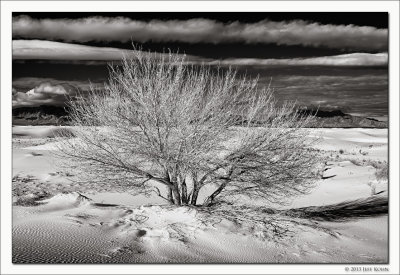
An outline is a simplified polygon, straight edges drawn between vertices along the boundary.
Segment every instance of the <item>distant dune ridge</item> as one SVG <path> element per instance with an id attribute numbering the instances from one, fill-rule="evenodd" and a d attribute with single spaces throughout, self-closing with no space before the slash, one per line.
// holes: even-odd
<path id="1" fill-rule="evenodd" d="M 326 110 L 304 109 L 300 111 L 306 115 L 309 114 L 315 115 L 315 118 L 313 122 L 310 126 L 312 128 L 387 128 L 388 124 L 387 121 L 380 121 L 373 118 L 350 115 L 345 113 L 340 110 Z M 60 106 L 41 105 L 36 107 L 24 107 L 14 108 L 12 111 L 13 125 L 69 125 L 68 111 L 66 107 Z"/>

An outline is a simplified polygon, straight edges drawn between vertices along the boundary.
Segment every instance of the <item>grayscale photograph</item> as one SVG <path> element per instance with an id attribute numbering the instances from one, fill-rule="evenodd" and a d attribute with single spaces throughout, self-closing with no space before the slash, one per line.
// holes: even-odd
<path id="1" fill-rule="evenodd" d="M 12 249 L 13 265 L 36 264 L 352 264 L 389 264 L 389 182 L 388 178 L 389 80 L 389 12 L 204 12 L 25 12 L 12 12 L 12 39 L 1 43 L 12 43 L 12 90 L 12 108 Z"/>

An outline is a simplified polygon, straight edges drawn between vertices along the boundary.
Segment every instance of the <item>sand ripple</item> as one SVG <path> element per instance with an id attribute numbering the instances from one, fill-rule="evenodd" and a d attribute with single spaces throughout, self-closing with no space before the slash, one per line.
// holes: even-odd
<path id="1" fill-rule="evenodd" d="M 99 237 L 100 231 L 92 227 L 83 227 L 76 223 L 63 221 L 59 222 L 55 221 L 29 221 L 29 223 L 23 223 L 13 226 L 13 263 L 105 263 L 110 262 L 110 259 L 100 254 L 106 254 L 110 246 L 105 235 L 104 238 Z"/>

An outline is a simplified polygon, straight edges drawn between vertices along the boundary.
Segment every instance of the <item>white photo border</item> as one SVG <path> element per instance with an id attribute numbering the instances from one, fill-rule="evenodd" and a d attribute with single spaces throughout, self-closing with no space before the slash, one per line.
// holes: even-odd
<path id="1" fill-rule="evenodd" d="M 102 264 L 66 265 L 38 265 L 12 264 L 11 257 L 11 225 L 12 211 L 11 190 L 12 168 L 11 118 L 12 58 L 12 12 L 129 12 L 187 12 L 191 11 L 208 12 L 380 12 L 389 12 L 389 137 L 390 147 L 389 159 L 390 171 L 390 215 L 389 220 L 390 228 L 389 265 L 360 265 L 358 266 L 388 268 L 390 272 L 381 272 L 388 274 L 399 274 L 399 268 L 399 152 L 399 1 L 393 1 L 1 1 L 1 274 L 189 274 L 193 273 L 210 274 L 347 274 L 346 269 L 355 265 L 337 264 L 218 264 L 213 265 L 207 264 L 192 265 L 182 264 L 168 264 L 106 265 Z"/>

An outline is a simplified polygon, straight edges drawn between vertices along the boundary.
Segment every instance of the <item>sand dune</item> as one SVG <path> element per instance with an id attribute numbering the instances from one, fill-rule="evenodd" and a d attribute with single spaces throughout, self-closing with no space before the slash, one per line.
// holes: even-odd
<path id="1" fill-rule="evenodd" d="M 36 141 L 22 148 L 19 138 L 14 139 L 18 145 L 13 151 L 13 191 L 15 204 L 13 208 L 13 263 L 20 263 L 378 263 L 387 262 L 388 234 L 388 216 L 384 213 L 377 216 L 357 217 L 339 222 L 276 214 L 270 218 L 279 219 L 287 226 L 289 233 L 274 237 L 273 232 L 268 230 L 271 235 L 265 235 L 265 229 L 247 227 L 224 220 L 212 224 L 202 211 L 187 207 L 178 208 L 166 205 L 164 201 L 157 197 L 134 196 L 128 193 L 91 185 L 80 185 L 71 181 L 72 175 L 67 175 L 58 169 L 54 162 L 52 153 L 56 146 L 54 139 L 45 139 L 50 130 L 43 127 L 17 127 L 16 133 L 27 135 Z M 387 159 L 387 129 L 316 129 L 314 134 L 323 136 L 318 147 L 330 157 L 321 180 L 310 194 L 298 197 L 290 205 L 279 208 L 282 210 L 312 206 L 321 207 L 359 199 L 364 200 L 378 195 L 387 199 L 387 179 L 376 179 L 377 164 L 382 165 Z M 249 205 L 256 205 L 263 202 L 247 201 Z"/>
<path id="2" fill-rule="evenodd" d="M 384 262 L 387 256 L 385 252 L 387 236 L 379 226 L 388 221 L 386 216 L 343 223 L 320 223 L 326 230 L 320 230 L 306 226 L 292 225 L 293 234 L 279 241 L 256 239 L 257 231 L 250 235 L 242 228 L 227 221 L 211 226 L 204 224 L 200 213 L 193 209 L 158 206 L 131 208 L 123 206 L 103 206 L 80 201 L 77 193 L 51 198 L 47 204 L 37 207 L 35 214 L 25 212 L 19 207 L 14 210 L 15 221 L 13 227 L 13 261 L 17 263 L 135 263 L 139 262 L 164 263 L 182 262 L 186 263 L 205 262 L 210 263 L 271 262 Z M 370 247 L 372 242 L 375 247 Z"/>
<path id="3" fill-rule="evenodd" d="M 25 137 L 44 138 L 53 138 L 60 131 L 68 131 L 70 127 L 64 126 L 13 126 L 12 131 L 13 136 L 20 137 Z"/>

